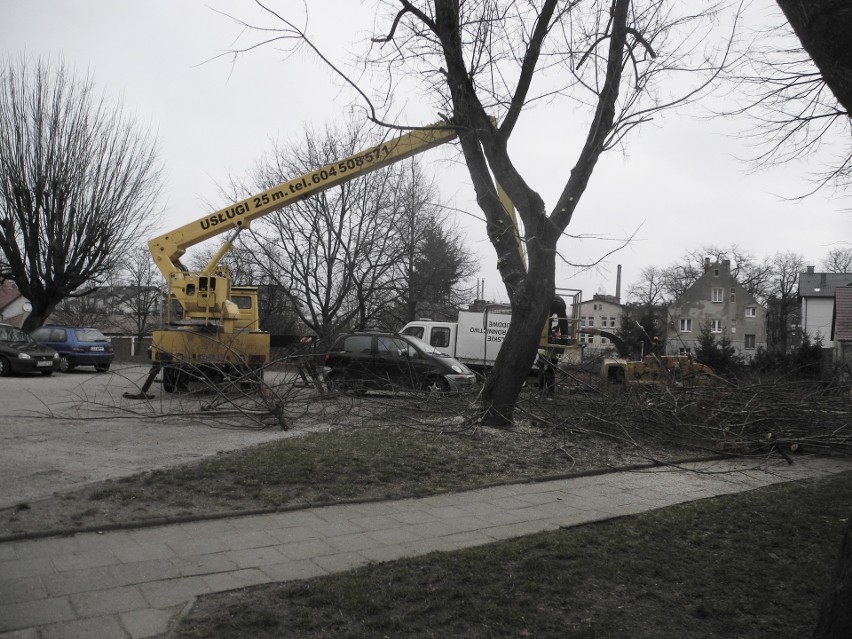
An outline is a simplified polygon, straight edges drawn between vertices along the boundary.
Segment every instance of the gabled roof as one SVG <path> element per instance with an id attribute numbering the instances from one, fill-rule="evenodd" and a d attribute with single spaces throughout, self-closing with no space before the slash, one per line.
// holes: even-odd
<path id="1" fill-rule="evenodd" d="M 834 316 L 832 330 L 832 341 L 852 341 L 852 285 L 835 289 L 835 295 Z"/>
<path id="2" fill-rule="evenodd" d="M 705 262 L 704 272 L 675 300 L 669 306 L 670 310 L 684 307 L 698 300 L 708 300 L 713 288 L 735 288 L 738 298 L 744 300 L 747 305 L 765 308 L 743 285 L 738 282 L 731 272 L 730 267 L 730 260 L 724 260 L 711 264 L 708 258 Z"/>
<path id="3" fill-rule="evenodd" d="M 21 297 L 21 294 L 18 289 L 14 286 L 10 280 L 5 280 L 0 283 L 0 311 L 1 311 L 13 302 Z"/>
<path id="4" fill-rule="evenodd" d="M 852 273 L 812 273 L 808 272 L 799 274 L 799 297 L 834 297 L 835 290 L 839 287 L 845 287 L 852 283 Z"/>

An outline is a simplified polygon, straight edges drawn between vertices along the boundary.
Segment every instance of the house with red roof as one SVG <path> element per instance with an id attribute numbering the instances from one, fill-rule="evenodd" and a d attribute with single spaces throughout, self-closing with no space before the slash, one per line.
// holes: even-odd
<path id="1" fill-rule="evenodd" d="M 17 287 L 10 279 L 0 281 L 0 323 L 4 323 L 13 325 L 20 328 L 31 310 L 31 306 L 28 300 L 22 296 Z"/>

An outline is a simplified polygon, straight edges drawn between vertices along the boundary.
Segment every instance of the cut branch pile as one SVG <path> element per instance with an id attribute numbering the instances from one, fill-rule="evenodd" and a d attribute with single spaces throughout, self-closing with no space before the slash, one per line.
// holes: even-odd
<path id="1" fill-rule="evenodd" d="M 848 388 L 827 390 L 816 384 L 799 382 L 743 385 L 738 387 L 708 387 L 692 389 L 655 388 L 630 389 L 626 392 L 604 392 L 575 399 L 582 414 L 572 420 L 574 427 L 603 428 L 636 440 L 663 439 L 674 446 L 703 451 L 726 452 L 737 455 L 764 455 L 775 452 L 787 458 L 789 452 L 852 454 L 852 405 Z"/>

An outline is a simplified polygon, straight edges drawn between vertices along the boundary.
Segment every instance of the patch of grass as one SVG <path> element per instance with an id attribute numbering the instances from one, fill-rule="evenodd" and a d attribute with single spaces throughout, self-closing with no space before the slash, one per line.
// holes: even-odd
<path id="1" fill-rule="evenodd" d="M 34 503 L 29 511 L 15 513 L 14 522 L 8 516 L 2 520 L 2 532 L 14 533 L 143 521 L 150 518 L 289 507 L 346 500 L 399 498 L 466 489 L 492 484 L 642 462 L 648 450 L 597 436 L 535 426 L 506 431 L 475 429 L 446 433 L 439 428 L 411 428 L 375 424 L 285 439 L 206 458 L 194 463 L 96 483 L 72 494 Z M 81 515 L 80 510 L 97 501 L 99 513 Z M 381 422 L 406 419 L 403 414 L 390 413 Z"/>
<path id="2" fill-rule="evenodd" d="M 251 588 L 203 597 L 178 630 L 177 637 L 258 638 L 279 637 L 284 627 L 291 638 L 386 637 L 543 637 L 611 639 L 737 637 L 741 639 L 778 639 L 810 636 L 816 621 L 818 606 L 836 556 L 844 524 L 852 509 L 852 472 L 832 477 L 788 484 L 676 506 L 640 515 L 534 535 L 451 553 L 439 553 L 369 567 L 307 581 Z"/>
<path id="3" fill-rule="evenodd" d="M 88 496 L 89 501 L 98 501 L 113 500 L 125 503 L 129 503 L 135 499 L 135 495 L 133 491 L 116 484 L 112 484 L 102 488 L 93 490 Z"/>
<path id="4" fill-rule="evenodd" d="M 97 508 L 91 508 L 71 514 L 71 519 L 79 523 L 83 520 L 100 514 L 100 510 Z"/>

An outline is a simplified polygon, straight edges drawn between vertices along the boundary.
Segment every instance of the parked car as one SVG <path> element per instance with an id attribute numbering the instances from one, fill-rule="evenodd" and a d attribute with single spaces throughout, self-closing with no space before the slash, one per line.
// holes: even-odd
<path id="1" fill-rule="evenodd" d="M 103 372 L 108 370 L 114 358 L 114 351 L 112 343 L 97 329 L 55 325 L 46 325 L 32 331 L 31 335 L 35 340 L 58 351 L 60 357 L 58 369 L 66 374 L 78 366 L 93 366 L 97 372 Z"/>
<path id="2" fill-rule="evenodd" d="M 48 377 L 59 367 L 60 357 L 58 352 L 39 343 L 21 329 L 7 324 L 0 324 L 0 376 L 7 376 L 11 373 L 39 372 Z"/>
<path id="3" fill-rule="evenodd" d="M 442 395 L 460 392 L 473 387 L 476 379 L 474 373 L 463 364 L 413 336 L 387 333 L 364 332 L 340 335 L 324 358 L 326 378 L 332 386 L 344 390 L 360 391 L 371 389 L 391 390 L 400 389 L 417 389 L 432 395 Z"/>

